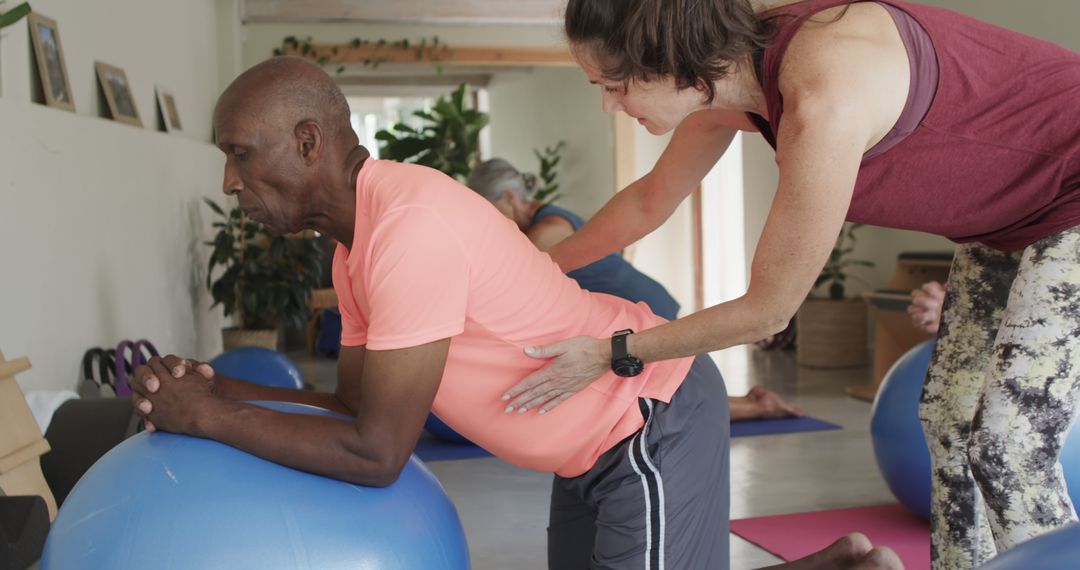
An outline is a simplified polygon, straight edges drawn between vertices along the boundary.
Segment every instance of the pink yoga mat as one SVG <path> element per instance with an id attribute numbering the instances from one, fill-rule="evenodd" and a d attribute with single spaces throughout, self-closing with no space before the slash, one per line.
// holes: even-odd
<path id="1" fill-rule="evenodd" d="M 888 546 L 900 556 L 907 570 L 930 570 L 929 543 L 929 525 L 898 503 L 871 507 L 850 508 L 804 513 L 751 518 L 731 521 L 731 532 L 788 561 L 792 561 L 822 549 L 846 534 L 857 531 L 866 535 L 875 546 Z"/>

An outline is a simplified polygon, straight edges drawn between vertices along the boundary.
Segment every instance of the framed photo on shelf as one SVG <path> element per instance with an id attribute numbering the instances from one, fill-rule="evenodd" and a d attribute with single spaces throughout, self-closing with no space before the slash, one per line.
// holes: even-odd
<path id="1" fill-rule="evenodd" d="M 74 112 L 75 108 L 69 79 L 65 63 L 63 50 L 56 21 L 32 11 L 27 17 L 30 29 L 31 38 L 45 103 L 49 106 L 65 109 Z"/>
<path id="2" fill-rule="evenodd" d="M 95 65 L 96 72 L 110 112 L 114 120 L 140 127 L 142 124 L 128 80 L 124 71 L 117 67 L 98 61 Z"/>
<path id="3" fill-rule="evenodd" d="M 155 88 L 161 121 L 164 126 L 166 133 L 181 132 L 182 128 L 174 95 L 170 90 L 159 85 Z"/>

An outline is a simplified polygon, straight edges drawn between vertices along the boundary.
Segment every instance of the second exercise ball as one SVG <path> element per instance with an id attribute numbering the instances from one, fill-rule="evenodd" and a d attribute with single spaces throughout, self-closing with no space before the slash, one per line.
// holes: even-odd
<path id="1" fill-rule="evenodd" d="M 893 495 L 905 506 L 927 521 L 930 516 L 931 474 L 930 457 L 918 414 L 919 401 L 934 345 L 930 340 L 915 347 L 901 357 L 886 374 L 876 396 L 871 414 L 871 435 L 875 457 L 880 471 Z"/>
<path id="2" fill-rule="evenodd" d="M 885 375 L 874 402 L 871 418 L 871 435 L 875 458 L 881 473 L 893 495 L 904 505 L 923 519 L 929 520 L 931 507 L 931 459 L 919 417 L 919 402 L 934 347 L 934 341 L 927 341 L 913 348 L 899 359 Z M 1074 505 L 1080 504 L 1080 423 L 1073 426 L 1064 443 L 1060 456 L 1060 460 L 1070 497 Z"/>
<path id="3" fill-rule="evenodd" d="M 303 388 L 303 378 L 298 368 L 290 358 L 279 352 L 261 347 L 241 347 L 224 352 L 210 361 L 215 373 L 265 386 L 298 389 Z"/>

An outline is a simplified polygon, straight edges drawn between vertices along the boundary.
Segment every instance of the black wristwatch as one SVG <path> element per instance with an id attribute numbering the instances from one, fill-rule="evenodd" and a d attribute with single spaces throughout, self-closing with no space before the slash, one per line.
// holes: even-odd
<path id="1" fill-rule="evenodd" d="M 611 367 L 615 374 L 621 377 L 634 377 L 642 373 L 644 366 L 641 360 L 627 353 L 627 337 L 635 331 L 629 329 L 625 329 L 613 333 L 611 341 Z"/>

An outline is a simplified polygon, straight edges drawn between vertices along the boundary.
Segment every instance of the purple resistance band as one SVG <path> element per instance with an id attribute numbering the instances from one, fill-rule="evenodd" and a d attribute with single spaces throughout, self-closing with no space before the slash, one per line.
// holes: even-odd
<path id="1" fill-rule="evenodd" d="M 116 347 L 116 359 L 115 363 L 116 379 L 115 387 L 117 395 L 121 397 L 132 395 L 129 375 L 138 367 L 146 364 L 150 357 L 160 356 L 155 346 L 146 339 L 142 339 L 137 341 L 121 340 Z M 129 360 L 128 352 L 132 353 Z M 144 355 L 144 349 L 148 354 Z"/>

